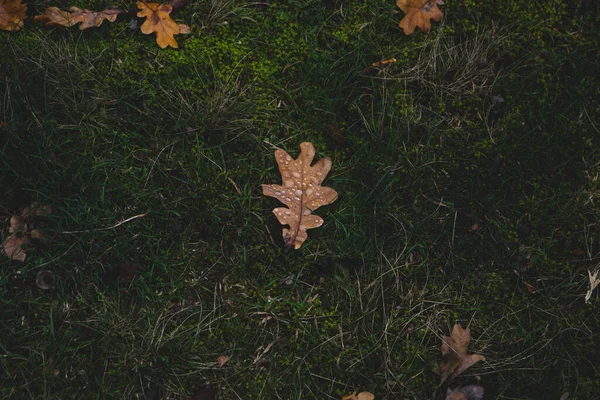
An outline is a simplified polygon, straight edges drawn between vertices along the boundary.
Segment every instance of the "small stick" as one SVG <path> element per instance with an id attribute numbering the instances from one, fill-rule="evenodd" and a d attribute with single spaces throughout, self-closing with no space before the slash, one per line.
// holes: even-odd
<path id="1" fill-rule="evenodd" d="M 149 213 L 147 212 L 148 213 L 139 214 L 126 219 L 119 222 L 114 225 L 107 227 L 103 228 L 99 228 L 87 230 L 71 231 L 63 231 L 62 234 L 63 234 L 86 233 L 98 231 L 109 230 L 114 229 L 130 221 L 134 220 L 138 218 L 144 217 Z"/>

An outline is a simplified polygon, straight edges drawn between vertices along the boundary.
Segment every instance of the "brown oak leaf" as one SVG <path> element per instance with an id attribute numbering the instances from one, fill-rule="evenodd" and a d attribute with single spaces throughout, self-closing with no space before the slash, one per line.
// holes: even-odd
<path id="1" fill-rule="evenodd" d="M 179 47 L 173 35 L 182 34 L 186 34 L 190 32 L 190 27 L 183 24 L 178 24 L 169 16 L 173 8 L 171 4 L 148 3 L 144 1 L 137 1 L 137 7 L 141 10 L 137 14 L 138 17 L 147 17 L 141 27 L 142 33 L 147 34 L 156 33 L 156 40 L 159 47 L 164 48 L 170 46 L 174 48 Z"/>
<path id="2" fill-rule="evenodd" d="M 342 397 L 342 400 L 373 400 L 376 398 L 375 397 L 372 393 L 368 392 L 361 392 L 357 394 L 356 393 L 346 396 Z"/>
<path id="3" fill-rule="evenodd" d="M 61 10 L 57 7 L 49 7 L 45 9 L 45 13 L 34 17 L 35 22 L 36 21 L 44 22 L 47 26 L 61 26 L 70 27 L 80 23 L 79 29 L 82 30 L 94 27 L 100 27 L 105 20 L 113 23 L 116 19 L 118 14 L 124 13 L 124 10 L 114 9 L 107 9 L 102 11 L 96 12 L 85 9 L 80 9 L 73 6 L 67 11 Z"/>
<path id="4" fill-rule="evenodd" d="M 442 355 L 442 359 L 440 363 L 440 372 L 441 384 L 447 379 L 450 381 L 463 372 L 472 365 L 479 361 L 485 360 L 484 356 L 477 354 L 468 354 L 468 348 L 471 337 L 469 328 L 463 329 L 460 324 L 455 324 L 450 337 L 443 336 L 441 349 Z"/>
<path id="5" fill-rule="evenodd" d="M 443 18 L 443 12 L 438 8 L 438 4 L 444 4 L 443 0 L 397 0 L 396 5 L 406 14 L 399 24 L 400 28 L 403 28 L 404 34 L 409 35 L 413 33 L 417 27 L 423 32 L 429 32 L 431 28 L 430 18 L 437 22 Z"/>
<path id="6" fill-rule="evenodd" d="M 328 157 L 321 159 L 311 166 L 315 153 L 315 148 L 311 143 L 305 142 L 300 145 L 301 153 L 295 161 L 286 151 L 279 149 L 275 150 L 275 156 L 282 178 L 282 185 L 270 184 L 262 184 L 263 195 L 276 198 L 288 207 L 274 208 L 273 212 L 282 225 L 289 225 L 289 229 L 283 227 L 283 235 L 286 248 L 292 248 L 299 249 L 308 236 L 305 230 L 320 227 L 324 223 L 323 218 L 310 214 L 321 206 L 329 204 L 335 201 L 337 197 L 337 192 L 331 188 L 322 186 L 321 184 L 330 170 L 332 163 Z"/>
<path id="7" fill-rule="evenodd" d="M 26 19 L 26 12 L 27 8 L 26 4 L 22 4 L 21 0 L 0 0 L 0 30 L 15 31 L 20 29 L 24 24 L 23 20 Z"/>

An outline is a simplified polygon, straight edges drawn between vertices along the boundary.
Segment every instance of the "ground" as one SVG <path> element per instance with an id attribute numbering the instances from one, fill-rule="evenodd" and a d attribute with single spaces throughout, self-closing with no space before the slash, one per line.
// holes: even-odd
<path id="1" fill-rule="evenodd" d="M 162 49 L 140 32 L 133 1 L 31 0 L 25 26 L 18 32 L 0 32 L 0 213 L 3 238 L 7 238 L 9 219 L 33 202 L 52 206 L 53 212 L 30 221 L 44 236 L 27 244 L 25 262 L 0 259 L 0 398 L 197 399 L 211 387 L 220 399 L 337 399 L 358 389 L 373 392 L 377 399 L 442 399 L 447 387 L 477 383 L 486 389 L 485 399 L 599 399 L 600 299 L 595 291 L 587 305 L 584 298 L 600 254 L 599 4 L 587 0 L 521 1 L 454 0 L 440 6 L 446 17 L 427 34 L 404 35 L 398 24 L 403 14 L 391 0 L 296 0 L 260 3 L 231 0 L 191 0 L 172 17 L 193 27 L 190 35 L 177 37 L 180 49 Z M 318 158 L 329 156 L 334 165 L 324 184 L 340 193 L 336 202 L 317 211 L 326 221 L 298 251 L 287 251 L 272 209 L 280 204 L 262 195 L 261 184 L 281 182 L 273 154 L 276 145 L 296 157 L 302 141 L 314 143 Z M 78 5 L 97 10 L 116 4 L 130 12 L 92 31 L 44 27 L 31 17 L 48 6 Z M 470 350 L 487 357 L 453 381 L 440 386 L 437 372 L 442 337 L 457 323 L 471 328 Z M 41 290 L 34 281 L 39 270 L 50 270 L 57 277 L 54 289 Z M 394 58 L 396 62 L 376 68 L 372 63 Z M 224 367 L 216 364 L 220 355 L 230 356 Z"/>

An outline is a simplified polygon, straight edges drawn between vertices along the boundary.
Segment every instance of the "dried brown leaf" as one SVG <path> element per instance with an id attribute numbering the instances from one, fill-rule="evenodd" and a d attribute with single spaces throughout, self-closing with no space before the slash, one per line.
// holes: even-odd
<path id="1" fill-rule="evenodd" d="M 22 4 L 21 0 L 0 0 L 0 30 L 13 31 L 19 30 L 24 24 L 24 19 L 26 19 L 26 12 L 27 8 L 26 4 Z"/>
<path id="2" fill-rule="evenodd" d="M 423 32 L 429 32 L 431 28 L 431 19 L 437 22 L 443 18 L 443 12 L 438 8 L 438 4 L 442 4 L 444 3 L 434 0 L 397 0 L 396 5 L 406 14 L 399 24 L 399 25 L 407 36 L 414 33 L 416 26 Z"/>
<path id="3" fill-rule="evenodd" d="M 484 356 L 477 354 L 468 354 L 468 348 L 471 337 L 469 328 L 463 329 L 461 325 L 455 323 L 450 337 L 444 335 L 441 348 L 442 360 L 440 363 L 440 372 L 441 384 L 447 379 L 450 381 L 463 372 L 472 365 L 479 361 L 485 360 Z"/>
<path id="4" fill-rule="evenodd" d="M 343 397 L 342 400 L 374 400 L 375 396 L 372 393 L 368 392 L 361 392 L 357 394 L 356 393 L 346 396 Z"/>
<path id="5" fill-rule="evenodd" d="M 56 282 L 56 277 L 51 271 L 47 270 L 42 270 L 37 273 L 36 279 L 36 283 L 39 288 L 45 290 L 54 289 Z"/>
<path id="6" fill-rule="evenodd" d="M 306 230 L 321 226 L 324 222 L 322 217 L 310 214 L 321 206 L 329 204 L 335 201 L 337 197 L 337 192 L 331 188 L 322 186 L 321 184 L 330 170 L 332 163 L 328 157 L 321 159 L 311 166 L 315 153 L 315 148 L 311 143 L 305 142 L 300 145 L 301 153 L 295 161 L 285 150 L 276 149 L 275 156 L 282 178 L 282 185 L 270 184 L 262 184 L 263 195 L 276 198 L 288 207 L 275 208 L 273 212 L 283 226 L 288 224 L 289 228 L 283 228 L 285 247 L 299 249 L 307 238 Z"/>
<path id="7" fill-rule="evenodd" d="M 30 225 L 27 220 L 33 217 L 46 215 L 51 213 L 53 209 L 49 206 L 41 205 L 35 202 L 24 208 L 20 216 L 13 215 L 10 220 L 8 235 L 2 244 L 2 250 L 10 259 L 23 262 L 27 256 L 22 247 L 28 243 L 30 238 L 39 239 L 43 238 L 42 232 L 37 229 L 30 230 Z"/>
<path id="8" fill-rule="evenodd" d="M 446 400 L 482 400 L 484 393 L 484 388 L 480 386 L 476 385 L 467 385 L 469 386 L 459 387 L 453 390 L 447 389 Z"/>
<path id="9" fill-rule="evenodd" d="M 148 3 L 144 1 L 137 1 L 137 6 L 140 10 L 137 15 L 139 17 L 147 17 L 141 27 L 142 33 L 147 34 L 156 33 L 156 40 L 159 47 L 164 48 L 170 46 L 178 49 L 178 45 L 174 37 L 175 35 L 189 33 L 190 28 L 186 25 L 176 23 L 170 16 L 173 6 L 170 4 Z"/>
<path id="10" fill-rule="evenodd" d="M 107 9 L 102 11 L 96 12 L 85 9 L 80 9 L 73 6 L 67 11 L 61 10 L 57 7 L 48 7 L 43 15 L 34 16 L 35 21 L 43 22 L 48 26 L 61 26 L 70 27 L 80 23 L 79 29 L 83 30 L 94 27 L 100 27 L 105 20 L 112 22 L 116 21 L 117 15 L 125 12 L 124 10 L 114 9 Z"/>

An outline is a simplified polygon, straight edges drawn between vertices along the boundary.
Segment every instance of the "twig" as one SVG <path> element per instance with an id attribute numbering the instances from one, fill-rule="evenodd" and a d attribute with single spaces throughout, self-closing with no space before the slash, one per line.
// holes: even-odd
<path id="1" fill-rule="evenodd" d="M 92 229 L 87 230 L 71 231 L 63 231 L 62 234 L 86 233 L 98 231 L 101 231 L 114 229 L 128 222 L 139 218 L 144 217 L 149 213 L 147 212 L 148 213 L 139 214 L 126 219 L 119 222 L 114 225 L 108 227 Z"/>

